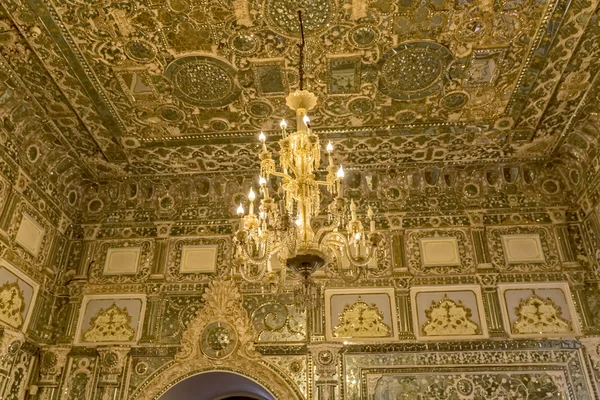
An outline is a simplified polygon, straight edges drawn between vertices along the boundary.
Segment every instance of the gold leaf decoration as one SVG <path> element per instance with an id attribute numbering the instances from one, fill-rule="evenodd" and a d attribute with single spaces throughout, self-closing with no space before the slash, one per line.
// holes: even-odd
<path id="1" fill-rule="evenodd" d="M 122 310 L 114 302 L 107 310 L 101 309 L 91 320 L 90 327 L 83 335 L 83 340 L 87 342 L 115 342 L 130 341 L 134 339 L 135 335 L 135 331 L 131 326 L 131 318 L 125 306 Z"/>
<path id="2" fill-rule="evenodd" d="M 439 302 L 432 301 L 432 305 L 425 313 L 428 320 L 422 327 L 423 335 L 430 336 L 470 335 L 475 335 L 480 333 L 480 328 L 476 323 L 471 320 L 472 314 L 471 310 L 463 305 L 461 301 L 455 302 L 445 295 Z"/>
<path id="3" fill-rule="evenodd" d="M 17 282 L 7 282 L 0 287 L 0 321 L 1 321 L 15 328 L 19 329 L 24 323 L 22 313 L 25 308 L 25 303 L 22 291 Z"/>
<path id="4" fill-rule="evenodd" d="M 543 299 L 534 293 L 526 299 L 521 299 L 516 309 L 516 314 L 518 318 L 513 325 L 514 333 L 525 334 L 559 333 L 564 332 L 572 332 L 572 327 L 570 322 L 560 317 L 562 313 L 562 309 L 549 298 Z"/>
<path id="5" fill-rule="evenodd" d="M 391 332 L 390 327 L 383 322 L 383 314 L 375 304 L 368 305 L 359 297 L 357 301 L 351 305 L 347 304 L 339 316 L 339 324 L 333 330 L 334 337 L 347 338 L 358 338 L 389 337 Z"/>

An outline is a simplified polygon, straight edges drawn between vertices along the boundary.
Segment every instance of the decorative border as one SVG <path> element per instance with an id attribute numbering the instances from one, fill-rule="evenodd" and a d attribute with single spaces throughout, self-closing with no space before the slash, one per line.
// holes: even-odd
<path id="1" fill-rule="evenodd" d="M 481 290 L 480 285 L 459 285 L 455 286 L 431 286 L 411 287 L 410 291 L 411 309 L 413 321 L 413 330 L 417 340 L 427 341 L 456 340 L 488 339 L 489 335 Z M 421 334 L 421 327 L 419 323 L 419 312 L 416 299 L 419 293 L 437 293 L 460 292 L 470 292 L 475 295 L 479 320 L 479 326 L 481 330 L 481 334 L 476 335 L 452 336 L 425 336 Z"/>
<path id="2" fill-rule="evenodd" d="M 531 263 L 545 263 L 545 257 L 539 234 L 509 234 L 507 235 L 500 235 L 502 242 L 502 246 L 505 258 L 506 265 L 514 264 Z M 535 238 L 538 251 L 541 256 L 539 259 L 519 260 L 509 260 L 508 242 L 512 239 L 520 239 L 530 238 L 529 239 Z"/>
<path id="3" fill-rule="evenodd" d="M 147 300 L 146 295 L 140 294 L 125 294 L 121 295 L 117 294 L 108 294 L 104 295 L 84 295 L 79 311 L 79 315 L 75 332 L 74 345 L 92 347 L 122 344 L 136 344 L 142 334 L 144 320 Z M 136 329 L 136 335 L 132 341 L 124 342 L 86 342 L 81 340 L 81 331 L 88 304 L 94 300 L 141 300 L 140 315 Z"/>
<path id="4" fill-rule="evenodd" d="M 373 342 L 388 342 L 397 340 L 398 334 L 398 324 L 395 297 L 395 289 L 391 288 L 363 288 L 359 289 L 345 288 L 346 289 L 339 288 L 337 289 L 329 289 L 325 290 L 325 323 L 326 337 L 327 341 L 350 343 Z M 335 295 L 360 295 L 363 294 L 383 294 L 388 296 L 390 303 L 390 316 L 392 323 L 392 331 L 390 336 L 381 338 L 341 338 L 333 337 L 331 333 L 333 326 L 331 319 L 331 298 Z"/>
<path id="5" fill-rule="evenodd" d="M 154 255 L 154 239 L 127 239 L 125 240 L 115 240 L 99 241 L 94 254 L 95 256 L 94 263 L 88 272 L 90 283 L 137 283 L 144 282 L 150 276 Z M 140 247 L 141 251 L 137 273 L 135 274 L 105 275 L 104 270 L 107 255 L 109 248 L 121 248 L 123 247 Z"/>
<path id="6" fill-rule="evenodd" d="M 37 297 L 39 291 L 40 285 L 21 271 L 15 266 L 6 260 L 1 258 L 0 259 L 0 267 L 3 267 L 31 286 L 33 290 L 32 297 L 21 328 L 20 329 L 22 332 L 26 332 L 34 310 L 35 308 Z M 10 329 L 15 329 L 14 327 L 10 327 Z"/>
<path id="7" fill-rule="evenodd" d="M 487 372 L 504 371 L 509 366 L 514 366 L 515 371 L 520 368 L 514 364 L 521 364 L 527 359 L 529 369 L 554 369 L 562 367 L 567 373 L 569 399 L 596 399 L 597 391 L 590 379 L 587 357 L 578 341 L 535 341 L 515 341 L 448 343 L 429 344 L 427 349 L 420 349 L 419 345 L 399 344 L 388 350 L 371 346 L 371 349 L 352 349 L 344 354 L 342 365 L 342 374 L 348 378 L 343 380 L 342 388 L 344 392 L 342 398 L 349 400 L 357 400 L 365 398 L 367 380 L 365 374 L 371 372 L 384 372 L 390 370 L 400 370 L 405 373 L 441 371 L 459 371 L 467 369 L 473 370 L 484 368 Z M 355 351 L 368 351 L 362 353 Z"/>
<path id="8" fill-rule="evenodd" d="M 554 338 L 558 337 L 563 338 L 572 338 L 581 335 L 581 323 L 575 307 L 574 302 L 568 282 L 550 282 L 546 283 L 542 282 L 538 283 L 529 282 L 522 284 L 498 284 L 498 294 L 500 298 L 500 305 L 504 326 L 509 337 L 518 338 Z M 573 330 L 572 334 L 566 333 L 522 334 L 512 332 L 508 307 L 506 303 L 505 291 L 515 289 L 519 290 L 552 289 L 559 289 L 563 292 L 570 316 Z"/>

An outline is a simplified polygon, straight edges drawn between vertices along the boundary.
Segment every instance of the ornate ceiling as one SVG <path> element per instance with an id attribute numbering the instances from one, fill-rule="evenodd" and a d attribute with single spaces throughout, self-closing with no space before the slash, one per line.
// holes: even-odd
<path id="1" fill-rule="evenodd" d="M 75 182 L 120 179 L 126 177 L 250 171 L 257 167 L 256 131 L 271 132 L 271 142 L 283 117 L 292 123 L 292 113 L 285 105 L 285 96 L 298 87 L 298 8 L 302 9 L 307 33 L 306 62 L 307 86 L 319 96 L 318 107 L 310 114 L 314 129 L 336 144 L 336 159 L 351 167 L 387 168 L 399 165 L 546 162 L 565 153 L 581 162 L 577 141 L 567 137 L 591 115 L 585 104 L 596 101 L 600 30 L 597 12 L 598 0 L 497 0 L 493 1 L 331 0 L 5 0 L 0 7 L 0 113 L 3 117 L 2 134 L 10 139 L 26 164 L 55 174 L 53 184 L 66 187 Z"/>

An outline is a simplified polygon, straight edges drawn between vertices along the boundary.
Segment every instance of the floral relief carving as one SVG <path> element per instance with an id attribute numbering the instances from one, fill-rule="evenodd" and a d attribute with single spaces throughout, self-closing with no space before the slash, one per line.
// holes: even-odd
<path id="1" fill-rule="evenodd" d="M 543 299 L 534 293 L 526 299 L 522 299 L 516 309 L 516 314 L 518 318 L 513 325 L 513 329 L 515 333 L 524 334 L 532 334 L 573 332 L 571 322 L 561 317 L 562 313 L 561 307 L 557 305 L 549 298 Z"/>
<path id="2" fill-rule="evenodd" d="M 0 320 L 13 327 L 18 329 L 22 326 L 24 321 L 22 314 L 25 308 L 25 302 L 23 292 L 17 282 L 7 282 L 0 287 Z"/>
<path id="3" fill-rule="evenodd" d="M 133 340 L 135 336 L 135 331 L 131 326 L 131 322 L 132 318 L 127 311 L 126 307 L 121 309 L 114 302 L 107 310 L 101 309 L 91 320 L 89 329 L 83 333 L 83 340 L 87 342 L 120 342 Z"/>
<path id="4" fill-rule="evenodd" d="M 285 378 L 286 374 L 275 365 L 269 364 L 254 348 L 256 336 L 250 317 L 242 305 L 242 296 L 233 280 L 211 280 L 202 297 L 204 301 L 203 307 L 190 321 L 186 330 L 182 336 L 181 345 L 172 363 L 156 372 L 138 392 L 134 393 L 132 399 L 157 399 L 172 385 L 188 376 L 205 371 L 224 369 L 248 376 L 268 389 L 276 398 L 287 399 L 299 399 L 304 398 L 293 381 Z"/>
<path id="5" fill-rule="evenodd" d="M 428 320 L 422 327 L 422 335 L 431 336 L 469 335 L 476 335 L 481 333 L 480 326 L 471 320 L 472 314 L 471 309 L 464 306 L 460 300 L 456 302 L 446 296 L 437 302 L 433 301 L 431 306 L 425 313 Z"/>
<path id="6" fill-rule="evenodd" d="M 391 328 L 383 322 L 384 316 L 375 303 L 370 305 L 365 302 L 359 297 L 355 303 L 346 305 L 343 310 L 339 315 L 339 323 L 333 330 L 335 337 L 345 338 L 362 337 L 360 338 L 371 337 L 389 337 L 391 332 Z"/>

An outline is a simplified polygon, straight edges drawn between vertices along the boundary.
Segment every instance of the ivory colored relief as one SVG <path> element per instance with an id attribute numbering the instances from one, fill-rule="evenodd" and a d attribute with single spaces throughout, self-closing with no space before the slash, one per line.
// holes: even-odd
<path id="1" fill-rule="evenodd" d="M 339 322 L 333 329 L 333 336 L 339 338 L 358 338 L 365 337 L 369 338 L 378 337 L 389 337 L 391 332 L 391 328 L 383 322 L 383 314 L 379 309 L 376 304 L 368 304 L 359 297 L 355 303 L 346 305 L 343 310 L 339 315 Z"/>
<path id="2" fill-rule="evenodd" d="M 131 317 L 126 308 L 121 309 L 114 302 L 107 310 L 100 309 L 96 315 L 90 320 L 90 328 L 83 333 L 83 341 L 88 342 L 127 342 L 132 340 L 135 336 L 135 331 L 131 326 Z"/>
<path id="3" fill-rule="evenodd" d="M 438 302 L 432 301 L 431 307 L 425 311 L 428 320 L 421 328 L 424 336 L 445 336 L 476 335 L 480 333 L 480 327 L 470 319 L 472 315 L 471 309 L 464 306 L 461 300 L 455 302 L 446 296 Z"/>
<path id="4" fill-rule="evenodd" d="M 462 286 L 451 286 L 444 290 L 434 287 L 413 287 L 410 292 L 412 307 L 412 312 L 415 334 L 418 340 L 466 339 L 483 338 L 488 336 L 483 303 L 479 286 L 469 285 Z"/>
<path id="5" fill-rule="evenodd" d="M 77 341 L 83 344 L 131 343 L 139 338 L 145 303 L 145 299 L 142 295 L 125 296 L 124 295 L 111 297 L 103 296 L 89 296 L 85 298 L 78 325 Z"/>
<path id="6" fill-rule="evenodd" d="M 522 299 L 516 309 L 515 313 L 518 317 L 517 321 L 513 324 L 513 331 L 518 334 L 534 334 L 572 332 L 571 323 L 561 317 L 562 313 L 561 307 L 557 305 L 549 298 L 541 298 L 533 292 L 527 299 Z"/>
<path id="7" fill-rule="evenodd" d="M 396 336 L 397 328 L 396 309 L 394 303 L 394 289 L 368 289 L 347 290 L 339 289 L 330 289 L 325 292 L 326 335 L 329 340 L 336 341 L 378 341 L 393 340 Z"/>
<path id="8" fill-rule="evenodd" d="M 4 323 L 13 328 L 20 330 L 25 331 L 32 311 L 31 307 L 35 300 L 38 289 L 38 285 L 12 265 L 3 260 L 0 260 L 0 322 Z"/>
<path id="9" fill-rule="evenodd" d="M 509 335 L 517 337 L 538 337 L 542 336 L 549 337 L 555 336 L 560 337 L 567 337 L 578 336 L 580 332 L 579 321 L 573 303 L 570 299 L 570 292 L 567 283 L 532 283 L 525 285 L 500 285 L 499 293 L 501 294 L 501 306 L 503 313 L 503 317 L 507 325 Z"/>

